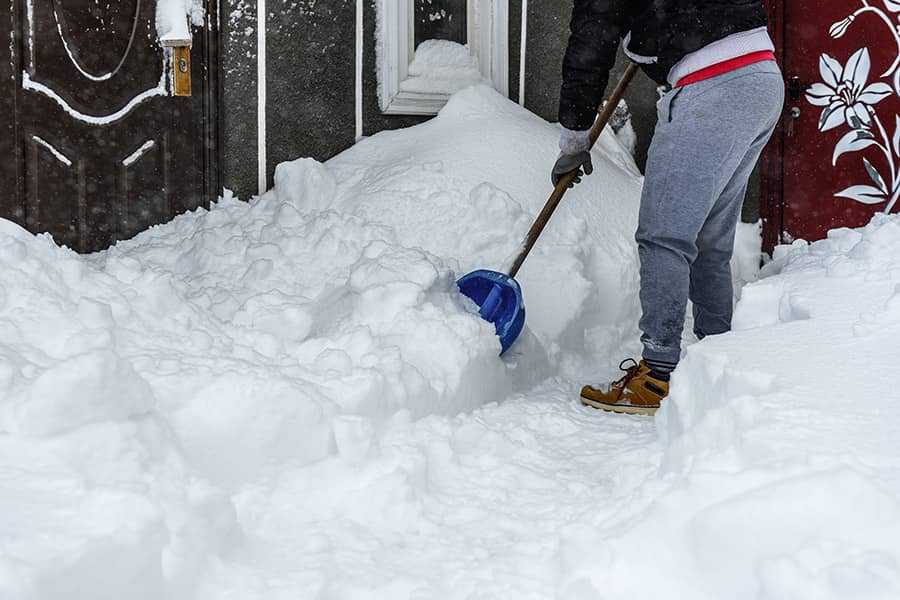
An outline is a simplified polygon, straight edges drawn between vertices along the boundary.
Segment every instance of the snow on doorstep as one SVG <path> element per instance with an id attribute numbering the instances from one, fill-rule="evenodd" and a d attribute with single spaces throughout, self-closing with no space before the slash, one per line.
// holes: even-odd
<path id="1" fill-rule="evenodd" d="M 467 46 L 447 40 L 426 40 L 417 47 L 414 58 L 409 67 L 407 79 L 400 84 L 401 91 L 424 93 L 452 94 L 465 88 L 484 81 L 478 66 L 477 59 L 471 55 Z"/>

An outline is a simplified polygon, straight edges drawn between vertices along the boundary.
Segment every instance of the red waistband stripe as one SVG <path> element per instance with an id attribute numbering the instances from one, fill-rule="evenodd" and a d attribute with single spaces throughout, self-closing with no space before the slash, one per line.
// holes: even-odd
<path id="1" fill-rule="evenodd" d="M 751 53 L 721 62 L 699 70 L 684 77 L 678 81 L 675 87 L 680 87 L 712 78 L 741 68 L 759 62 L 776 60 L 775 54 L 771 51 L 760 51 Z"/>

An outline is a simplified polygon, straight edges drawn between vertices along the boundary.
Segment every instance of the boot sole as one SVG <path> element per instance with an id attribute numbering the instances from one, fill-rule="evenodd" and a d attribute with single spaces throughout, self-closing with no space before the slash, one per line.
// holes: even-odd
<path id="1" fill-rule="evenodd" d="M 597 401 L 581 396 L 581 401 L 583 405 L 608 412 L 623 414 L 647 416 L 654 416 L 659 407 L 641 407 L 626 405 L 617 405 L 609 404 Z"/>

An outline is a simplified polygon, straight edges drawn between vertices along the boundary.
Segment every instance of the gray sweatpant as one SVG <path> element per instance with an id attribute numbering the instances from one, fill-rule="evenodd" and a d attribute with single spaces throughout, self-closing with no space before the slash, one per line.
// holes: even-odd
<path id="1" fill-rule="evenodd" d="M 694 331 L 700 338 L 730 331 L 733 308 L 733 295 L 730 262 L 733 252 L 735 232 L 750 175 L 781 114 L 784 100 L 784 83 L 778 66 L 771 60 L 673 90 L 658 102 L 659 121 L 649 151 L 637 235 L 641 267 L 642 338 L 644 359 L 674 366 L 678 362 L 687 300 L 694 304 Z"/>

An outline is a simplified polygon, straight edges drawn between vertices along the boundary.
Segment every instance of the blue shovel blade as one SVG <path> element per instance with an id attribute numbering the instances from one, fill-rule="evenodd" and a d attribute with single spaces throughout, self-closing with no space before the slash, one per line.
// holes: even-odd
<path id="1" fill-rule="evenodd" d="M 514 279 L 505 274 L 487 270 L 478 270 L 463 276 L 457 283 L 461 293 L 479 305 L 479 313 L 485 320 L 494 324 L 496 332 L 500 339 L 502 349 L 501 355 L 511 346 L 523 329 L 525 318 L 525 309 L 520 286 Z"/>

